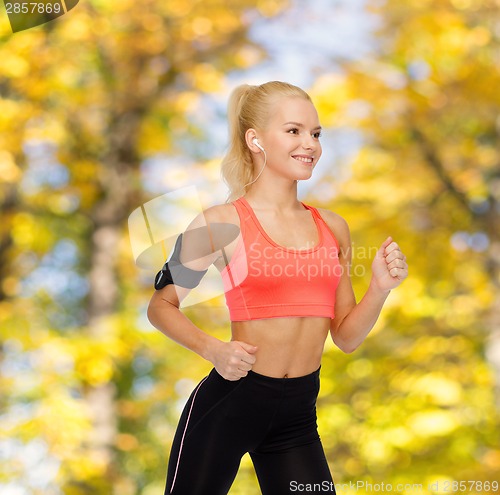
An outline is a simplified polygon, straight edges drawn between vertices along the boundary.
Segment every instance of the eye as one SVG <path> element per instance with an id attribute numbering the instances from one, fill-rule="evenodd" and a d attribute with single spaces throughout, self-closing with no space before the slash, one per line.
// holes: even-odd
<path id="1" fill-rule="evenodd" d="M 321 131 L 317 131 L 319 132 L 314 133 L 313 136 L 315 139 L 319 139 L 322 135 Z"/>
<path id="2" fill-rule="evenodd" d="M 298 134 L 299 132 L 300 131 L 296 128 L 292 128 L 287 131 L 289 133 Z"/>

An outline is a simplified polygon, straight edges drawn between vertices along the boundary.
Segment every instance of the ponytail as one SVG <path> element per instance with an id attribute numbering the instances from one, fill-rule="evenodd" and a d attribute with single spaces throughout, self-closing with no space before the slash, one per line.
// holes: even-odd
<path id="1" fill-rule="evenodd" d="M 251 180 L 253 173 L 253 164 L 250 151 L 245 142 L 245 135 L 246 129 L 243 131 L 240 121 L 241 110 L 246 102 L 248 95 L 255 87 L 244 84 L 234 89 L 230 97 L 228 105 L 229 145 L 228 150 L 221 163 L 221 173 L 224 180 L 229 188 L 230 193 L 226 202 L 229 202 L 244 194 L 245 191 L 239 190 L 242 186 Z"/>

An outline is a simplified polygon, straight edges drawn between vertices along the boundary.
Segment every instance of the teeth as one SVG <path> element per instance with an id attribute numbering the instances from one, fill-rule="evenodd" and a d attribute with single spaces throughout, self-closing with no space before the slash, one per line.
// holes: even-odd
<path id="1" fill-rule="evenodd" d="M 307 163 L 311 163 L 313 162 L 313 158 L 309 158 L 297 156 L 294 157 L 294 158 L 299 161 L 301 161 Z"/>

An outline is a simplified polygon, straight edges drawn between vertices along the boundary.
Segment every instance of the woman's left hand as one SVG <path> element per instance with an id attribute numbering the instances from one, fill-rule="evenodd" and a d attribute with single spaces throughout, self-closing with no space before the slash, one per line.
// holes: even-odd
<path id="1" fill-rule="evenodd" d="M 406 257 L 401 251 L 397 243 L 393 241 L 389 236 L 384 242 L 378 251 L 376 256 L 372 264 L 372 280 L 381 291 L 388 291 L 395 288 L 401 284 L 404 279 L 408 276 L 408 266 L 406 262 Z"/>

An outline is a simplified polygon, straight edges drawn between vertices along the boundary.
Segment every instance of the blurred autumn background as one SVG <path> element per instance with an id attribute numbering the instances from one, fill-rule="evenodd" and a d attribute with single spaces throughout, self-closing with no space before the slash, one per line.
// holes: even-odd
<path id="1" fill-rule="evenodd" d="M 310 182 L 298 184 L 301 201 L 340 212 L 352 226 L 354 283 L 358 299 L 366 288 L 374 249 L 390 234 L 400 243 L 410 263 L 410 277 L 392 295 L 376 329 L 354 354 L 345 355 L 329 343 L 325 349 L 318 412 L 319 427 L 336 483 L 422 483 L 422 490 L 407 488 L 399 493 L 431 493 L 430 483 L 456 480 L 477 481 L 464 490 L 473 493 L 497 493 L 500 468 L 499 400 L 500 366 L 500 0 L 309 0 L 186 0 L 140 1 L 82 0 L 67 16 L 13 35 L 3 9 L 0 18 L 0 388 L 0 492 L 4 495 L 156 495 L 162 493 L 169 449 L 180 411 L 193 386 L 209 371 L 211 364 L 171 342 L 151 327 L 145 315 L 154 273 L 135 266 L 127 225 L 129 214 L 151 199 L 185 186 L 196 186 L 205 207 L 226 201 L 218 165 L 227 143 L 225 109 L 229 92 L 236 84 L 281 79 L 303 86 L 314 99 L 324 128 L 324 155 Z M 228 340 L 228 313 L 220 296 L 184 309 L 201 329 Z M 245 457 L 231 494 L 251 495 L 259 493 L 249 458 Z"/>

